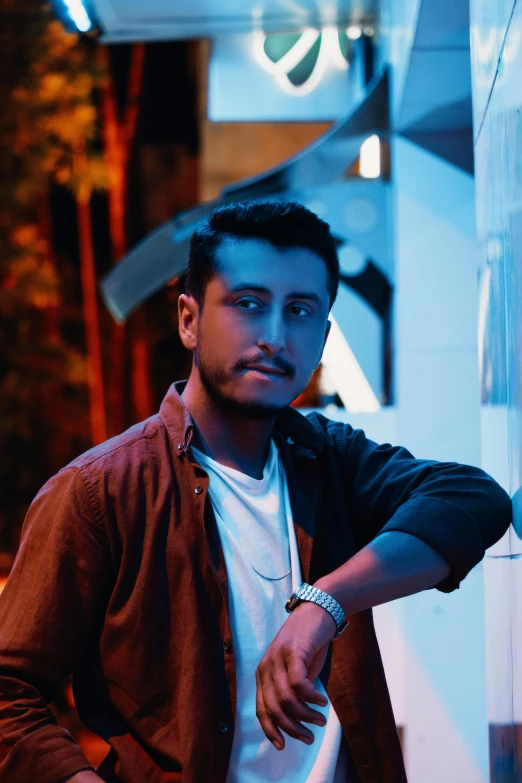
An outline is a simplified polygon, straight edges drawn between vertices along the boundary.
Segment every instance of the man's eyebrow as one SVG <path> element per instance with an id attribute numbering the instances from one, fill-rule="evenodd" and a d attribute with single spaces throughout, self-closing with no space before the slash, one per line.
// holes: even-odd
<path id="1" fill-rule="evenodd" d="M 237 285 L 230 289 L 230 293 L 236 293 L 242 291 L 248 290 L 270 295 L 272 292 L 267 288 L 258 284 L 240 283 L 242 284 Z M 288 299 L 307 299 L 320 304 L 322 300 L 315 292 L 292 292 L 286 295 Z"/>

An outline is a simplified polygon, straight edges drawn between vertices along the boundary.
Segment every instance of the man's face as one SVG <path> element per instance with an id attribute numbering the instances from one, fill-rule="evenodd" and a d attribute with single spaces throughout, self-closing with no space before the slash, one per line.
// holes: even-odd
<path id="1" fill-rule="evenodd" d="M 208 284 L 205 292 L 203 307 L 199 312 L 194 361 L 204 387 L 216 405 L 255 418 L 269 418 L 293 401 L 304 389 L 320 361 L 329 328 L 328 315 L 329 310 L 328 273 L 324 260 L 311 251 L 299 247 L 280 250 L 262 239 L 227 239 L 217 249 L 218 273 Z"/>

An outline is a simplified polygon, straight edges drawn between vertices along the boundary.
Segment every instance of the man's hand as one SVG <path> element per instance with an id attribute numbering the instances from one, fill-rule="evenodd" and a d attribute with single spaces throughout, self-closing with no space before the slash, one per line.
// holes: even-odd
<path id="1" fill-rule="evenodd" d="M 91 770 L 83 770 L 68 778 L 61 783 L 103 783 L 102 779 Z"/>
<path id="2" fill-rule="evenodd" d="M 325 707 L 328 702 L 324 695 L 315 689 L 313 684 L 323 667 L 330 643 L 337 630 L 333 617 L 321 607 L 311 602 L 303 602 L 291 613 L 265 654 L 256 671 L 256 714 L 266 736 L 279 751 L 286 745 L 281 731 L 310 745 L 314 741 L 314 735 L 302 722 L 312 723 L 323 727 L 326 721 L 321 713 L 309 707 L 307 702 Z"/>
<path id="3" fill-rule="evenodd" d="M 336 632 L 336 625 L 332 616 L 321 607 L 311 602 L 303 602 L 293 611 L 268 649 L 256 672 L 256 714 L 268 739 L 281 751 L 285 745 L 281 729 L 290 736 L 309 743 L 313 742 L 313 733 L 303 726 L 302 721 L 324 726 L 324 717 L 306 703 L 326 706 L 327 700 L 312 686 L 325 662 L 329 644 Z M 315 582 L 314 586 L 330 594 L 340 603 L 346 616 L 432 587 L 450 575 L 450 568 L 442 556 L 418 538 L 400 531 L 388 531 L 381 534 L 339 568 Z"/>

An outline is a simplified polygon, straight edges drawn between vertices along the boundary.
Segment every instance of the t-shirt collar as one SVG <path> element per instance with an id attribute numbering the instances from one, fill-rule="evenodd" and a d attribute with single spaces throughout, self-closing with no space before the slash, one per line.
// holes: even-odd
<path id="1" fill-rule="evenodd" d="M 187 379 L 173 383 L 170 387 L 161 404 L 159 414 L 166 428 L 175 450 L 179 457 L 185 454 L 193 435 L 194 429 L 194 424 L 187 407 L 182 399 L 181 395 L 187 383 Z M 277 416 L 273 432 L 280 434 L 289 443 L 294 443 L 317 452 L 322 450 L 324 443 L 324 436 L 321 430 L 294 408 L 287 406 Z"/>

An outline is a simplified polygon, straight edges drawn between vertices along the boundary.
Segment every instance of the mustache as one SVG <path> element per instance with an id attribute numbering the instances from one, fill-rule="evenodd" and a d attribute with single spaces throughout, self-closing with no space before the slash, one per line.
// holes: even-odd
<path id="1" fill-rule="evenodd" d="M 267 361 L 266 357 L 262 356 L 261 357 L 240 359 L 235 366 L 235 370 L 240 370 L 258 365 L 268 365 L 273 367 L 290 376 L 293 376 L 295 372 L 295 367 L 284 359 L 278 358 L 271 361 Z"/>

